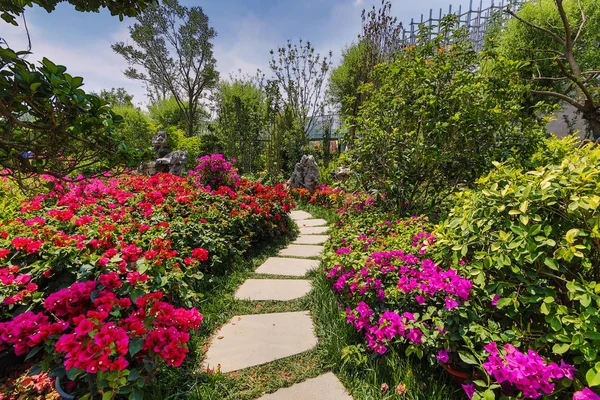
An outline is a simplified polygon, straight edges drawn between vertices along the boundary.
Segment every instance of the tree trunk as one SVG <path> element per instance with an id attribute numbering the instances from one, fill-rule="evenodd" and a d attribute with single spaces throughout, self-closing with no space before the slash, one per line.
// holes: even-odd
<path id="1" fill-rule="evenodd" d="M 591 131 L 594 140 L 600 139 L 600 108 L 596 107 L 593 111 L 583 112 L 583 119 L 587 122 L 588 126 Z"/>

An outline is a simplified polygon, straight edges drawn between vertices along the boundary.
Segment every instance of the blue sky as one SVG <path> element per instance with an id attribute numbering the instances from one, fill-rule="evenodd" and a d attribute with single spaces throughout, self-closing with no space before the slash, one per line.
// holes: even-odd
<path id="1" fill-rule="evenodd" d="M 223 77 L 240 70 L 245 73 L 255 74 L 257 68 L 267 69 L 270 50 L 286 43 L 287 39 L 296 40 L 300 38 L 311 41 L 321 54 L 333 51 L 334 64 L 338 62 L 343 47 L 354 40 L 360 31 L 362 9 L 371 7 L 373 0 L 181 0 L 182 5 L 203 7 L 218 35 L 214 42 L 214 51 L 218 69 Z M 61 3 L 53 13 L 49 14 L 39 7 L 28 9 L 26 16 L 32 39 L 32 60 L 47 57 L 57 63 L 66 65 L 71 74 L 84 77 L 86 89 L 90 91 L 98 91 L 103 88 L 124 87 L 135 96 L 134 103 L 146 103 L 145 90 L 142 83 L 126 79 L 122 72 L 127 66 L 120 56 L 114 54 L 110 48 L 111 43 L 128 40 L 128 27 L 133 21 L 127 18 L 122 22 L 105 11 L 98 13 L 79 13 L 69 4 Z M 422 13 L 428 16 L 430 8 L 435 8 L 434 15 L 438 14 L 441 7 L 446 11 L 451 3 L 455 9 L 460 5 L 467 8 L 470 0 L 392 0 L 392 13 L 405 23 L 409 23 L 411 18 L 419 19 Z M 26 48 L 26 38 L 22 23 L 16 29 L 0 20 L 0 36 L 6 39 L 12 48 Z M 483 0 L 488 4 L 492 0 Z"/>

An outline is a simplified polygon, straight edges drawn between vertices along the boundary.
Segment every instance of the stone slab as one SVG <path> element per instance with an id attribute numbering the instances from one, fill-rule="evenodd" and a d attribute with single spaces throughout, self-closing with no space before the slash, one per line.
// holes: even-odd
<path id="1" fill-rule="evenodd" d="M 319 227 L 302 227 L 298 230 L 300 230 L 300 234 L 305 235 L 323 234 L 328 232 L 329 231 L 329 227 L 325 226 L 321 226 Z"/>
<path id="2" fill-rule="evenodd" d="M 261 301 L 266 300 L 287 301 L 303 297 L 311 290 L 311 281 L 307 280 L 283 279 L 248 279 L 239 287 L 235 295 L 235 299 L 242 300 Z"/>
<path id="3" fill-rule="evenodd" d="M 294 244 L 311 245 L 316 245 L 325 243 L 329 238 L 329 236 L 323 235 L 301 235 L 292 243 Z"/>
<path id="4" fill-rule="evenodd" d="M 320 265 L 318 260 L 271 257 L 264 262 L 255 272 L 261 274 L 295 276 L 305 276 L 309 271 L 315 269 Z"/>
<path id="5" fill-rule="evenodd" d="M 330 400 L 352 400 L 352 398 L 347 392 L 344 387 L 338 379 L 333 373 L 329 372 L 301 383 L 285 388 L 279 390 L 274 393 L 262 396 L 257 400 L 313 400 L 317 399 Z"/>
<path id="6" fill-rule="evenodd" d="M 291 211 L 290 215 L 292 219 L 296 221 L 298 220 L 311 219 L 312 217 L 313 216 L 309 213 L 301 210 L 294 210 L 296 211 Z"/>
<path id="7" fill-rule="evenodd" d="M 220 372 L 230 372 L 262 364 L 304 352 L 313 348 L 317 343 L 317 338 L 314 333 L 313 324 L 308 312 L 290 312 L 266 314 L 234 316 L 228 323 L 219 329 L 214 338 L 204 360 L 203 365 L 210 368 L 215 368 L 220 365 Z"/>
<path id="8" fill-rule="evenodd" d="M 306 258 L 319 257 L 324 250 L 324 246 L 310 245 L 300 245 L 290 244 L 289 246 L 279 252 L 280 257 L 281 256 L 295 257 Z"/>
<path id="9" fill-rule="evenodd" d="M 297 220 L 296 223 L 300 228 L 305 227 L 326 226 L 328 225 L 327 221 L 323 219 L 303 219 L 301 220 Z"/>

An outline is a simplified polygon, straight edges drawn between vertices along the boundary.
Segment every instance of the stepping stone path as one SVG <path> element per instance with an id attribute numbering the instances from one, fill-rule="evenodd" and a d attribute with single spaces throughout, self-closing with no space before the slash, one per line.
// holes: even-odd
<path id="1" fill-rule="evenodd" d="M 320 376 L 292 386 L 288 388 L 283 388 L 272 394 L 262 396 L 257 400 L 303 400 L 316 399 L 339 400 L 352 400 L 352 397 L 346 392 L 344 387 L 333 373 L 329 372 Z"/>
<path id="2" fill-rule="evenodd" d="M 302 235 L 297 238 L 298 239 L 292 243 L 295 244 L 304 244 L 311 245 L 322 244 L 326 242 L 329 238 L 329 236 L 323 235 Z"/>
<path id="3" fill-rule="evenodd" d="M 309 271 L 317 268 L 320 264 L 319 260 L 289 258 L 271 257 L 254 272 L 261 274 L 292 276 L 305 276 Z"/>
<path id="4" fill-rule="evenodd" d="M 308 311 L 235 316 L 216 333 L 203 361 L 204 367 L 214 369 L 218 367 L 224 373 L 259 365 L 304 352 L 313 348 L 317 342 L 313 323 Z M 271 257 L 254 272 L 261 274 L 302 277 L 320 265 L 318 258 L 325 249 L 320 244 L 327 242 L 328 236 L 319 234 L 326 233 L 328 229 L 326 220 L 312 218 L 311 214 L 304 211 L 292 211 L 291 216 L 301 230 L 301 236 L 292 244 L 280 251 L 279 255 L 284 257 Z M 234 297 L 238 300 L 262 301 L 266 300 L 287 301 L 303 297 L 312 289 L 310 280 L 294 279 L 249 279 L 238 288 Z M 353 400 L 333 373 L 327 373 L 320 376 L 264 396 L 258 400 L 309 400 L 316 399 L 339 400 Z"/>
<path id="5" fill-rule="evenodd" d="M 329 228 L 325 226 L 320 226 L 322 227 L 302 227 L 299 229 L 301 235 L 308 235 L 323 234 L 328 232 Z"/>
<path id="6" fill-rule="evenodd" d="M 303 297 L 311 290 L 311 282 L 307 280 L 288 280 L 282 279 L 278 280 L 272 279 L 248 279 L 238 290 L 234 297 L 239 300 L 250 300 L 254 301 L 269 300 L 287 301 Z"/>

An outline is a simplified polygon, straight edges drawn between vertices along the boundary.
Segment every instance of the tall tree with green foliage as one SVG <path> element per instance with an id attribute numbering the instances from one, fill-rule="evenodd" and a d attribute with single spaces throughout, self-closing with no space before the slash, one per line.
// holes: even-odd
<path id="1" fill-rule="evenodd" d="M 297 126 L 305 136 L 310 132 L 322 111 L 324 104 L 324 86 L 326 77 L 331 65 L 331 51 L 329 57 L 322 57 L 315 49 L 309 41 L 305 42 L 300 40 L 298 44 L 292 44 L 289 40 L 286 45 L 279 48 L 276 52 L 271 49 L 271 58 L 269 65 L 273 76 L 272 80 L 276 83 L 283 104 L 288 107 L 293 116 L 298 122 Z"/>
<path id="2" fill-rule="evenodd" d="M 132 100 L 134 96 L 129 94 L 124 88 L 111 88 L 110 91 L 103 89 L 98 96 L 108 102 L 112 107 L 121 106 L 133 106 Z"/>
<path id="3" fill-rule="evenodd" d="M 237 166 L 242 173 L 256 172 L 260 165 L 260 158 L 261 144 L 260 140 L 262 131 L 266 128 L 266 109 L 265 96 L 261 89 L 250 81 L 238 79 L 231 82 L 222 82 L 216 95 L 216 106 L 218 115 L 216 123 L 216 131 L 225 147 L 225 156 L 237 159 Z"/>
<path id="4" fill-rule="evenodd" d="M 368 82 L 375 66 L 380 63 L 393 59 L 394 53 L 399 49 L 398 45 L 402 26 L 395 17 L 391 15 L 391 2 L 382 0 L 380 8 L 373 6 L 369 13 L 363 8 L 362 17 L 362 30 L 358 42 L 350 45 L 342 53 L 341 64 L 332 70 L 329 78 L 328 89 L 328 97 L 334 104 L 339 105 L 341 113 L 348 128 L 348 140 L 349 144 L 353 143 L 356 128 L 352 119 L 356 117 L 364 99 L 364 95 L 358 90 L 361 85 Z"/>
<path id="5" fill-rule="evenodd" d="M 186 129 L 188 137 L 196 134 L 198 117 L 202 111 L 202 101 L 208 91 L 216 86 L 219 76 L 216 70 L 216 61 L 213 56 L 213 45 L 211 41 L 216 36 L 216 32 L 209 24 L 209 19 L 201 7 L 186 7 L 179 4 L 178 0 L 164 0 L 161 5 L 152 5 L 137 17 L 137 23 L 130 27 L 130 35 L 136 46 L 119 42 L 111 46 L 113 50 L 124 57 L 131 67 L 124 72 L 127 77 L 145 82 L 151 95 L 157 99 L 164 98 L 165 94 L 173 97 L 181 111 L 186 117 Z"/>
<path id="6" fill-rule="evenodd" d="M 525 3 L 516 11 L 509 8 L 508 12 L 512 17 L 507 22 L 496 40 L 499 46 L 498 51 L 509 58 L 529 62 L 525 77 L 533 83 L 532 94 L 546 99 L 569 104 L 579 112 L 587 123 L 595 138 L 600 138 L 600 48 L 597 43 L 600 32 L 600 2 L 593 0 L 532 0 Z"/>
<path id="7" fill-rule="evenodd" d="M 513 61 L 495 62 L 493 74 L 484 73 L 480 67 L 480 60 L 461 30 L 454 30 L 455 21 L 449 18 L 443 21 L 439 34 L 429 40 L 430 32 L 422 30 L 418 44 L 398 53 L 394 60 L 375 67 L 371 81 L 361 87 L 365 100 L 356 120 L 357 130 L 355 145 L 351 153 L 356 178 L 362 189 L 382 196 L 389 206 L 408 213 L 434 210 L 458 185 L 470 185 L 495 162 L 510 158 L 527 159 L 543 137 L 542 122 L 527 116 L 522 105 L 530 87 L 523 84 L 517 72 L 522 64 Z"/>

